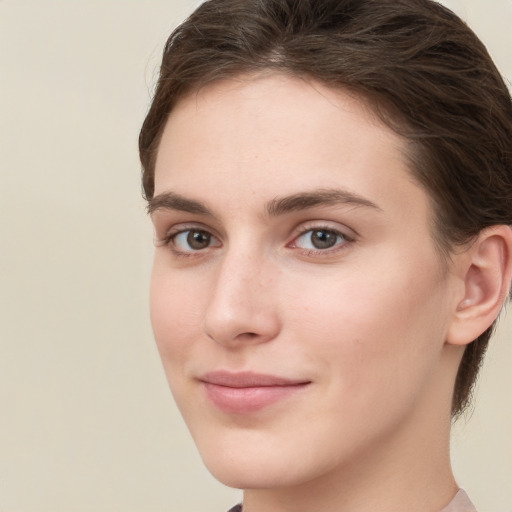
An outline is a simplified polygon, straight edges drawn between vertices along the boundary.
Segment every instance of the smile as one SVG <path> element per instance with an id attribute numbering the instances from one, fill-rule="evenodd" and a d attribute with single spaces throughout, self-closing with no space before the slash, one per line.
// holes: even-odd
<path id="1" fill-rule="evenodd" d="M 234 373 L 224 372 L 211 372 L 200 379 L 204 387 L 208 399 L 218 408 L 227 413 L 236 414 L 247 414 L 255 412 L 293 395 L 307 387 L 312 382 L 301 380 L 292 380 L 270 375 L 260 374 L 249 372 Z"/>

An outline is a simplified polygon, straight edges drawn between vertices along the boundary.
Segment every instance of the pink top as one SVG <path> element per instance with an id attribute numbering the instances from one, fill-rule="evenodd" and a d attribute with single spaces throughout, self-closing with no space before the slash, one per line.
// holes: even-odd
<path id="1" fill-rule="evenodd" d="M 465 491 L 460 489 L 452 500 L 446 507 L 441 510 L 441 512 L 476 512 L 476 510 Z"/>
<path id="2" fill-rule="evenodd" d="M 444 508 L 439 512 L 476 512 L 476 509 L 474 507 L 465 491 L 460 489 L 450 503 Z M 234 507 L 228 512 L 242 512 L 242 505 L 238 505 Z"/>

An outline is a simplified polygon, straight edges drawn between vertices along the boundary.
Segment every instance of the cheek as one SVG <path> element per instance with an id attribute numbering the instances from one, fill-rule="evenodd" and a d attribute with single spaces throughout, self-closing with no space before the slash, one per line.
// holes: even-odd
<path id="1" fill-rule="evenodd" d="M 302 284 L 301 289 L 309 289 L 308 293 L 301 294 L 289 310 L 293 312 L 290 323 L 296 331 L 311 359 L 321 360 L 324 375 L 330 375 L 333 388 L 337 388 L 353 400 L 373 397 L 377 400 L 384 393 L 391 393 L 392 389 L 398 395 L 419 385 L 436 362 L 444 341 L 443 306 L 443 286 L 439 279 L 432 277 L 437 268 L 430 261 L 424 263 L 423 267 L 430 265 L 430 271 L 422 273 L 415 272 L 417 265 L 406 266 L 402 261 L 388 260 L 383 259 L 381 265 L 365 266 L 365 270 L 355 271 L 329 279 L 318 278 Z"/>
<path id="2" fill-rule="evenodd" d="M 150 301 L 150 314 L 155 339 L 166 370 L 169 364 L 179 364 L 186 356 L 187 352 L 192 345 L 192 341 L 197 338 L 202 322 L 201 298 L 193 290 L 197 287 L 187 285 L 178 281 L 174 273 L 161 268 L 156 262 L 151 276 Z"/>

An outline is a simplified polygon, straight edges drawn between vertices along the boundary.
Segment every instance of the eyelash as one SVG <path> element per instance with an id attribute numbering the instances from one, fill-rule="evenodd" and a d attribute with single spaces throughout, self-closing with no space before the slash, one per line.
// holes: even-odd
<path id="1" fill-rule="evenodd" d="M 188 233 L 202 233 L 209 236 L 213 239 L 217 240 L 219 239 L 207 229 L 200 226 L 195 225 L 193 226 L 183 226 L 176 230 L 172 230 L 167 233 L 163 239 L 159 241 L 159 245 L 167 246 L 176 257 L 196 257 L 200 255 L 204 252 L 204 249 L 193 250 L 193 249 L 186 251 L 178 249 L 176 244 L 176 240 L 178 236 Z M 214 246 L 218 248 L 221 244 Z M 209 246 L 205 248 L 211 247 Z"/>
<path id="2" fill-rule="evenodd" d="M 311 225 L 303 228 L 293 239 L 287 246 L 288 247 L 296 248 L 302 251 L 302 253 L 308 256 L 328 256 L 348 248 L 346 246 L 354 242 L 354 238 L 339 230 L 329 226 L 323 225 Z M 314 232 L 319 233 L 327 233 L 336 237 L 334 244 L 332 247 L 321 249 L 308 249 L 297 247 L 297 241 L 309 233 L 311 233 L 310 238 Z"/>
<path id="3" fill-rule="evenodd" d="M 286 245 L 286 247 L 295 248 L 307 256 L 327 256 L 345 249 L 347 245 L 353 243 L 355 239 L 339 230 L 326 225 L 312 225 L 304 228 L 294 236 L 291 242 Z M 158 244 L 169 247 L 173 254 L 178 257 L 196 257 L 204 254 L 205 250 L 212 247 L 217 248 L 223 245 L 213 233 L 207 229 L 197 226 L 186 226 L 179 229 L 168 232 L 164 238 Z M 187 233 L 200 233 L 208 236 L 212 239 L 218 241 L 218 245 L 209 245 L 203 249 L 197 249 L 181 250 L 177 248 L 176 242 L 176 238 Z M 322 232 L 336 236 L 336 240 L 333 246 L 323 249 L 309 249 L 301 248 L 297 245 L 297 241 L 309 233 Z"/>

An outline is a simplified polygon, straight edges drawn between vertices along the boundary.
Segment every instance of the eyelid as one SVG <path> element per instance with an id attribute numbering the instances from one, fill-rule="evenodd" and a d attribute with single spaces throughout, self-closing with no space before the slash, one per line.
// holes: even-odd
<path id="1" fill-rule="evenodd" d="M 176 256 L 198 256 L 204 253 L 208 249 L 222 247 L 222 240 L 215 230 L 201 223 L 195 222 L 183 222 L 185 223 L 176 224 L 167 229 L 162 236 L 157 237 L 156 242 L 157 247 L 168 247 Z M 188 231 L 201 231 L 206 233 L 219 242 L 217 244 L 205 247 L 204 249 L 191 250 L 180 250 L 173 244 L 173 240 L 179 235 Z"/>
<path id="2" fill-rule="evenodd" d="M 320 220 L 314 220 L 303 222 L 293 229 L 291 236 L 294 239 L 307 232 L 313 230 L 327 230 L 337 232 L 345 238 L 352 241 L 358 238 L 358 233 L 353 229 L 345 225 L 338 222 L 318 219 Z"/>
<path id="3" fill-rule="evenodd" d="M 303 222 L 293 229 L 286 247 L 300 251 L 303 253 L 314 256 L 326 256 L 341 251 L 356 240 L 358 235 L 354 230 L 338 222 L 322 220 L 314 220 Z M 212 249 L 222 247 L 223 243 L 222 239 L 215 229 L 200 222 L 184 222 L 174 224 L 161 235 L 156 237 L 155 244 L 158 247 L 168 247 L 175 255 L 189 257 L 200 256 Z M 333 247 L 322 249 L 310 249 L 302 248 L 296 245 L 297 239 L 309 232 L 315 230 L 319 231 L 323 230 L 332 232 L 342 237 L 343 241 L 336 243 Z M 214 245 L 210 245 L 202 249 L 179 250 L 173 243 L 173 239 L 178 235 L 188 231 L 204 231 L 218 242 Z"/>
<path id="4" fill-rule="evenodd" d="M 287 245 L 287 247 L 301 251 L 309 255 L 323 256 L 327 256 L 345 249 L 347 245 L 348 245 L 356 241 L 357 235 L 353 230 L 345 226 L 340 226 L 340 224 L 327 221 L 310 221 L 302 224 L 294 230 L 291 241 Z M 324 249 L 308 249 L 302 248 L 296 245 L 296 240 L 309 232 L 314 231 L 329 231 L 335 233 L 344 239 L 343 243 L 337 243 L 332 247 Z"/>
<path id="5" fill-rule="evenodd" d="M 164 243 L 172 237 L 182 232 L 189 230 L 193 230 L 204 231 L 210 233 L 217 238 L 219 238 L 219 236 L 214 229 L 200 222 L 195 222 L 180 222 L 173 224 L 169 227 L 161 226 L 155 226 L 155 232 L 158 243 Z"/>

